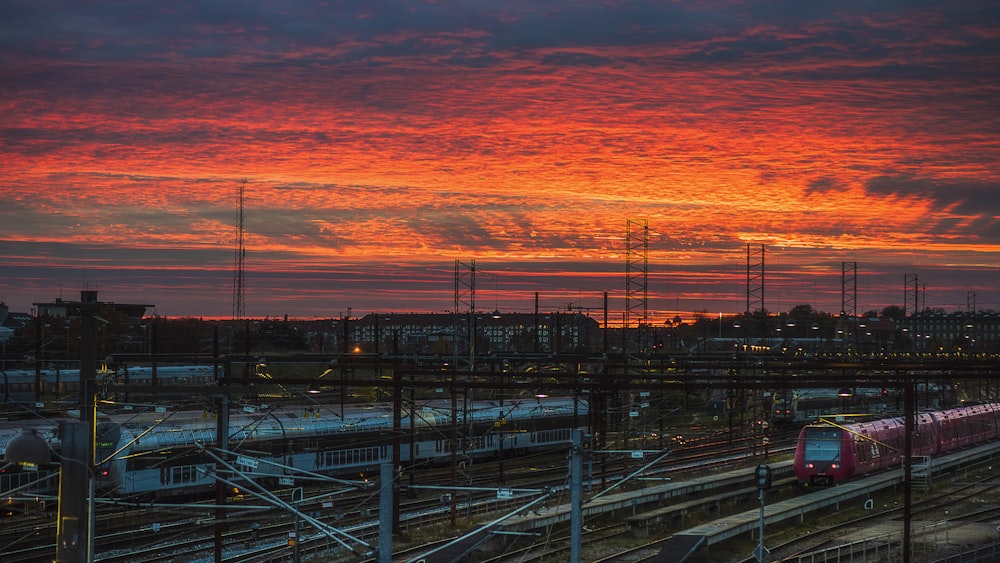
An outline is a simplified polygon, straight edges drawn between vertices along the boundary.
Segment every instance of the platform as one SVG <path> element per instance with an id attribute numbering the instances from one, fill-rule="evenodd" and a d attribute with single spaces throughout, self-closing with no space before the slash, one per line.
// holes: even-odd
<path id="1" fill-rule="evenodd" d="M 582 511 L 584 519 L 614 514 L 618 517 L 623 518 L 661 507 L 664 503 L 684 497 L 691 494 L 744 488 L 753 483 L 753 468 L 745 468 L 732 471 L 701 476 L 680 481 L 673 481 L 637 490 L 608 494 L 583 504 Z M 500 529 L 512 532 L 526 532 L 569 522 L 571 517 L 571 507 L 568 503 L 548 508 L 539 514 L 533 513 L 518 515 L 505 520 Z M 792 476 L 792 460 L 770 463 L 775 479 Z"/>
<path id="2" fill-rule="evenodd" d="M 807 513 L 829 507 L 839 510 L 841 503 L 867 498 L 876 491 L 903 484 L 903 473 L 900 468 L 888 472 L 856 480 L 826 489 L 816 490 L 792 499 L 765 505 L 764 516 L 765 528 L 797 517 L 801 523 Z M 676 533 L 661 549 L 659 555 L 653 560 L 657 563 L 683 563 L 699 549 L 713 545 L 760 528 L 760 511 L 759 507 Z M 1000 442 L 994 442 L 935 459 L 934 470 L 957 467 L 972 460 L 1000 454 Z"/>

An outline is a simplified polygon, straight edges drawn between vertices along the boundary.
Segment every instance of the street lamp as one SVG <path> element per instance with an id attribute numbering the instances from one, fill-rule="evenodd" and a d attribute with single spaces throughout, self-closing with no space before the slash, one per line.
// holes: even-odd
<path id="1" fill-rule="evenodd" d="M 853 396 L 851 389 L 844 387 L 839 389 L 837 394 L 841 401 L 841 411 L 846 414 L 847 408 L 847 403 L 849 398 Z"/>
<path id="2" fill-rule="evenodd" d="M 92 550 L 91 534 L 93 515 L 93 494 L 92 465 L 87 462 L 89 433 L 85 423 L 78 421 L 63 421 L 60 427 L 62 446 L 58 499 L 58 519 L 57 523 L 56 562 L 84 562 L 91 560 Z M 25 429 L 7 445 L 4 459 L 5 463 L 19 465 L 28 470 L 36 470 L 41 466 L 51 463 L 52 453 L 48 443 L 33 429 Z"/>
<path id="3" fill-rule="evenodd" d="M 51 451 L 47 442 L 39 435 L 35 429 L 24 429 L 21 433 L 10 441 L 5 452 L 4 463 L 19 465 L 29 470 L 36 469 L 40 466 L 51 462 Z"/>

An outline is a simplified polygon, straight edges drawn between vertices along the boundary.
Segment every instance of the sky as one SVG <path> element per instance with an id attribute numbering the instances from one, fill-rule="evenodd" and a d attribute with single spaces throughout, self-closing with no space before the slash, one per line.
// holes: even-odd
<path id="1" fill-rule="evenodd" d="M 5 0 L 0 6 L 0 296 L 11 310 L 28 312 L 36 302 L 79 298 L 80 289 L 98 290 L 100 300 L 151 304 L 160 316 L 231 317 L 240 190 L 243 185 L 245 313 L 249 316 L 327 317 L 378 312 L 443 312 L 455 310 L 457 260 L 463 286 L 474 261 L 477 310 L 524 311 L 569 309 L 600 310 L 606 291 L 612 319 L 626 310 L 630 276 L 640 275 L 650 321 L 692 311 L 740 313 L 758 282 L 747 283 L 747 247 L 763 254 L 763 308 L 778 313 L 803 303 L 830 313 L 843 308 L 843 264 L 856 264 L 856 312 L 906 305 L 908 276 L 916 276 L 920 306 L 953 310 L 1000 308 L 1000 5 L 987 1 L 519 1 L 178 1 L 78 2 Z M 649 234 L 644 248 L 629 227 Z M 462 288 L 460 311 L 470 299 Z"/>

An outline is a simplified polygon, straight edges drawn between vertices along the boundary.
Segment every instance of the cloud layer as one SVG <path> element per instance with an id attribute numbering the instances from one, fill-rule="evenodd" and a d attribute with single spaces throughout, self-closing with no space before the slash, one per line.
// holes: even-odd
<path id="1" fill-rule="evenodd" d="M 1000 105 L 1000 9 L 988 2 L 773 3 L 545 2 L 336 2 L 46 3 L 13 1 L 0 6 L 0 225 L 0 298 L 16 308 L 52 298 L 60 286 L 99 285 L 104 299 L 154 301 L 162 314 L 219 316 L 229 314 L 238 185 L 246 179 L 248 313 L 323 316 L 346 310 L 445 310 L 453 307 L 453 262 L 472 259 L 494 276 L 494 299 L 512 309 L 530 307 L 533 291 L 551 296 L 552 305 L 624 295 L 626 219 L 648 220 L 651 309 L 742 311 L 746 244 L 767 244 L 771 311 L 807 301 L 824 310 L 839 310 L 841 262 L 858 261 L 863 309 L 903 303 L 903 274 L 916 273 L 930 282 L 928 305 L 962 308 L 973 291 L 983 308 L 996 301 L 1000 204 Z"/>

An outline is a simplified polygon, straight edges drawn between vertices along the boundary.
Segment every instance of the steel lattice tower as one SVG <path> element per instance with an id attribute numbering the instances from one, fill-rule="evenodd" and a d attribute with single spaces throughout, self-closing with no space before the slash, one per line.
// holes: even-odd
<path id="1" fill-rule="evenodd" d="M 454 283 L 454 360 L 457 370 L 462 371 L 463 368 L 470 372 L 474 369 L 476 349 L 475 342 L 475 293 L 476 289 L 475 278 L 476 268 L 474 259 L 467 262 L 455 260 Z M 468 352 L 467 356 L 461 352 Z"/>
<path id="2" fill-rule="evenodd" d="M 244 320 L 246 314 L 245 307 L 245 276 L 244 272 L 246 251 L 245 246 L 244 215 L 244 207 L 245 189 L 247 180 L 243 179 L 240 184 L 238 190 L 238 214 L 236 238 L 233 289 L 232 317 L 234 321 Z"/>
<path id="3" fill-rule="evenodd" d="M 842 262 L 842 285 L 841 289 L 842 295 L 842 301 L 841 314 L 844 316 L 855 317 L 857 314 L 857 262 Z"/>
<path id="4" fill-rule="evenodd" d="M 624 325 L 623 330 L 628 331 L 634 319 L 639 329 L 639 348 L 644 350 L 646 345 L 644 334 L 648 318 L 648 224 L 646 220 L 629 220 L 627 222 L 626 247 L 626 303 Z"/>
<path id="5" fill-rule="evenodd" d="M 919 284 L 917 274 L 904 274 L 904 315 L 914 315 L 918 314 L 920 309 L 919 304 Z"/>
<path id="6" fill-rule="evenodd" d="M 750 315 L 758 311 L 765 312 L 765 247 L 762 243 L 759 248 L 759 254 L 753 251 L 753 245 L 748 243 L 746 250 L 746 314 Z"/>

